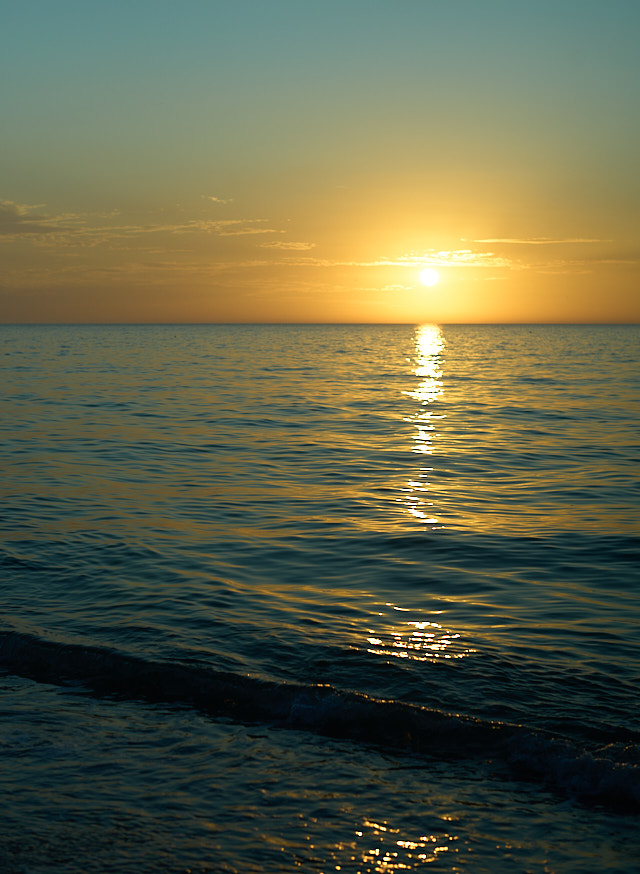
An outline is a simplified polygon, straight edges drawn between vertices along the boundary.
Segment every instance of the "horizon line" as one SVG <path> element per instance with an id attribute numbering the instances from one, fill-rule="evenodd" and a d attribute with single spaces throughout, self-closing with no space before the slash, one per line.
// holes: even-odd
<path id="1" fill-rule="evenodd" d="M 429 324 L 444 326 L 623 326 L 639 326 L 640 321 L 590 321 L 586 322 L 574 321 L 520 321 L 454 322 L 418 320 L 405 322 L 363 321 L 257 321 L 143 321 L 58 321 L 34 322 L 28 321 L 6 322 L 0 321 L 0 327 L 8 327 L 29 326 L 33 327 L 58 326 L 103 326 L 107 327 L 126 326 L 225 326 L 317 326 L 321 327 L 332 326 L 411 326 Z"/>

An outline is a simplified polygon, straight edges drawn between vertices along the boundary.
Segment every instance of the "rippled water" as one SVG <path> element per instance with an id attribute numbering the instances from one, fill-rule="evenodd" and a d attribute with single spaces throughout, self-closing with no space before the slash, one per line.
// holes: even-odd
<path id="1" fill-rule="evenodd" d="M 0 859 L 9 871 L 394 871 L 632 871 L 640 852 L 638 645 L 640 328 L 629 326 L 2 326 L 2 505 L 0 666 L 4 666 Z"/>

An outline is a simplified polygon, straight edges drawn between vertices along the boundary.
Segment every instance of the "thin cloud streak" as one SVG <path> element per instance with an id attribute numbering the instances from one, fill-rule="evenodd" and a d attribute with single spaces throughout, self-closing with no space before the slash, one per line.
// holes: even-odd
<path id="1" fill-rule="evenodd" d="M 34 205 L 20 204 L 13 201 L 3 200 L 0 203 L 0 236 L 11 238 L 22 236 L 33 236 L 53 234 L 62 230 L 72 230 L 75 223 L 83 220 L 79 215 L 71 214 L 49 215 L 45 213 L 35 213 L 31 211 L 42 208 L 42 204 Z"/>
<path id="2" fill-rule="evenodd" d="M 264 226 L 269 220 L 261 218 L 239 219 L 195 219 L 179 223 L 102 225 L 95 222 L 95 217 L 64 213 L 57 215 L 33 211 L 41 209 L 42 205 L 31 205 L 2 200 L 0 204 L 0 237 L 10 240 L 22 237 L 32 238 L 34 242 L 50 246 L 88 245 L 93 246 L 146 235 L 157 234 L 182 235 L 196 233 L 212 233 L 219 236 L 259 235 L 284 233 L 282 229 Z M 113 219 L 113 212 L 101 218 Z"/>
<path id="3" fill-rule="evenodd" d="M 520 245 L 551 245 L 574 244 L 583 244 L 606 243 L 613 241 L 609 239 L 589 238 L 562 238 L 558 239 L 546 238 L 534 238 L 530 239 L 510 238 L 485 238 L 483 239 L 475 239 L 471 242 L 483 244 L 494 243 Z"/>
<path id="4" fill-rule="evenodd" d="M 313 249 L 317 244 L 309 242 L 279 241 L 277 240 L 259 244 L 263 248 L 269 248 L 283 250 L 300 251 Z"/>
<path id="5" fill-rule="evenodd" d="M 499 256 L 491 252 L 474 252 L 468 249 L 462 250 L 438 251 L 428 251 L 422 254 L 411 253 L 394 258 L 384 258 L 373 260 L 337 260 L 313 258 L 288 259 L 284 263 L 295 264 L 299 266 L 338 267 L 402 267 L 417 268 L 426 266 L 443 267 L 489 267 L 496 268 L 521 269 L 523 265 L 510 259 Z"/>
<path id="6" fill-rule="evenodd" d="M 202 195 L 202 198 L 216 204 L 227 205 L 225 204 L 230 204 L 234 202 L 233 198 L 222 198 L 212 195 Z"/>

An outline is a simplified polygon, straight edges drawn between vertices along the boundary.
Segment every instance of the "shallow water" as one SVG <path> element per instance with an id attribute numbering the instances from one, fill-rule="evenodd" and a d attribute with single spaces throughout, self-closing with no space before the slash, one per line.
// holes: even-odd
<path id="1" fill-rule="evenodd" d="M 3 794 L 6 810 L 0 838 L 9 871 L 407 870 L 426 865 L 441 871 L 631 871 L 640 852 L 638 642 L 640 328 L 627 326 L 3 326 L 2 507 L 0 666 L 4 666 Z"/>

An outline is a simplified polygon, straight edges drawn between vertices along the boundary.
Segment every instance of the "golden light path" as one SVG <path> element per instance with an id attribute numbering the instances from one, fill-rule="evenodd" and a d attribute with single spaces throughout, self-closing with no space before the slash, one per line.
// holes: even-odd
<path id="1" fill-rule="evenodd" d="M 436 325 L 426 324 L 417 327 L 415 333 L 415 353 L 412 365 L 413 375 L 418 378 L 415 387 L 404 393 L 416 402 L 416 411 L 405 421 L 413 426 L 412 449 L 416 458 L 415 471 L 397 499 L 402 509 L 421 524 L 432 530 L 442 527 L 435 514 L 430 481 L 432 469 L 428 462 L 433 450 L 433 442 L 439 437 L 437 427 L 444 414 L 435 412 L 433 404 L 444 393 L 443 372 L 445 341 L 442 329 Z M 427 662 L 464 658 L 476 652 L 459 633 L 434 620 L 442 611 L 429 611 L 428 615 L 422 611 L 388 602 L 380 606 L 383 610 L 367 630 L 366 649 L 370 654 L 382 657 Z"/>

